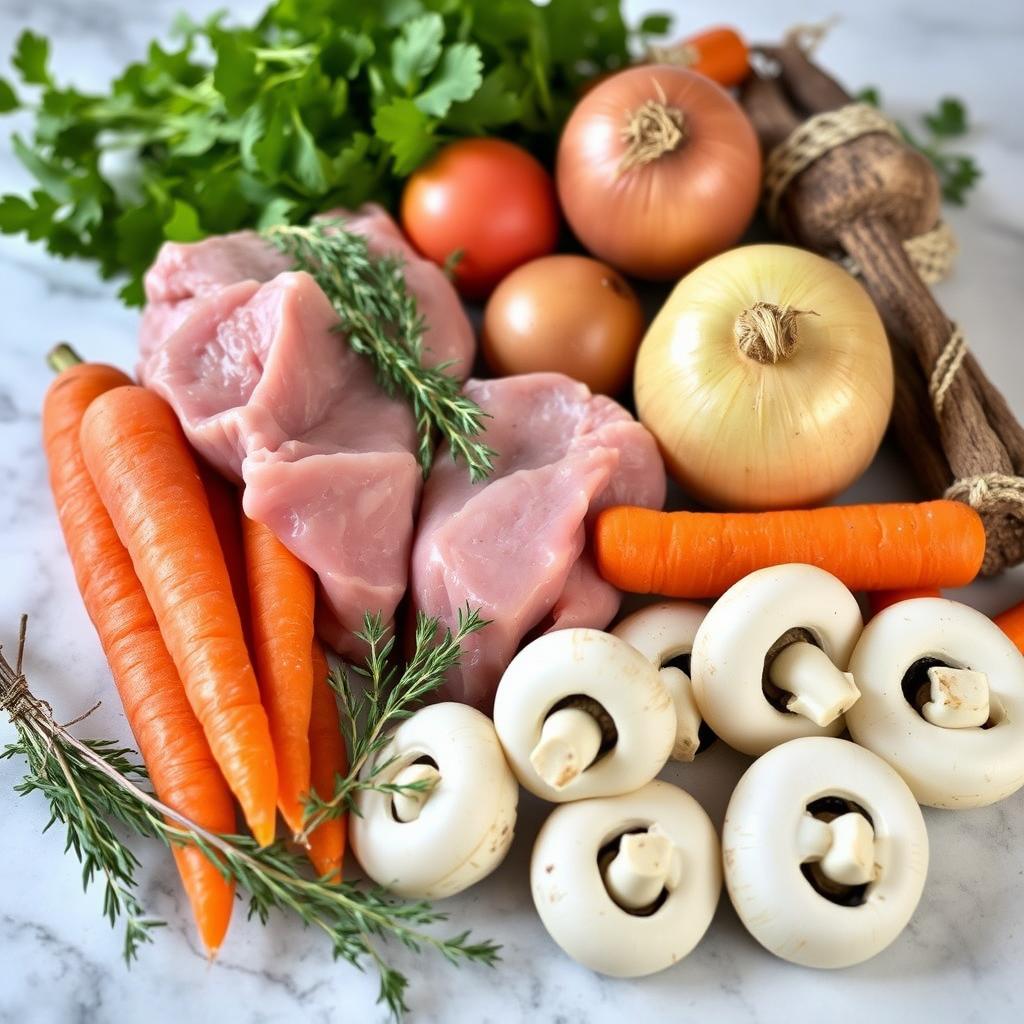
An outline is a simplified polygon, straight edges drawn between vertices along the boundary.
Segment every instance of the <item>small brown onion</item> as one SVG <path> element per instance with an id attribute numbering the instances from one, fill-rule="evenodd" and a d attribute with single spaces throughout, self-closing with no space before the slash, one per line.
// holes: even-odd
<path id="1" fill-rule="evenodd" d="M 576 236 L 594 255 L 633 275 L 651 279 L 670 279 L 732 245 L 746 229 L 758 203 L 762 162 L 756 134 L 740 106 L 721 88 L 704 76 L 681 68 L 655 64 L 626 70 L 601 82 L 579 102 L 566 125 L 559 145 L 556 177 L 561 206 Z"/>
<path id="2" fill-rule="evenodd" d="M 637 295 L 620 274 L 599 261 L 582 256 L 563 254 L 544 257 L 520 266 L 501 281 L 486 305 L 481 343 L 487 363 L 495 373 L 502 375 L 558 371 L 586 384 L 592 392 L 616 395 L 627 383 L 644 329 L 644 318 Z"/>

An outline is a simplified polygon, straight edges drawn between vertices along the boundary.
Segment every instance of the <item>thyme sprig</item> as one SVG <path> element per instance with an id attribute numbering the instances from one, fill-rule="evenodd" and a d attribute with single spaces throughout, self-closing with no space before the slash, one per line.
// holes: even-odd
<path id="1" fill-rule="evenodd" d="M 19 738 L 2 752 L 3 758 L 24 757 L 28 765 L 24 779 L 16 788 L 21 795 L 39 791 L 50 803 L 51 818 L 44 830 L 59 822 L 66 827 L 66 849 L 73 850 L 83 866 L 83 885 L 101 877 L 104 885 L 104 912 L 113 926 L 120 917 L 125 923 L 124 955 L 129 964 L 162 921 L 146 916 L 136 894 L 138 860 L 115 830 L 115 825 L 144 837 L 158 837 L 170 846 L 191 842 L 250 896 L 249 914 L 266 923 L 272 910 L 289 911 L 326 934 L 335 956 L 360 967 L 368 960 L 377 969 L 380 981 L 378 999 L 398 1018 L 406 1009 L 407 979 L 384 958 L 375 940 L 396 940 L 413 951 L 434 951 L 456 966 L 465 962 L 494 965 L 500 947 L 489 941 L 473 942 L 466 931 L 445 939 L 423 930 L 448 918 L 425 901 L 395 901 L 381 888 L 307 878 L 304 858 L 280 842 L 260 849 L 251 837 L 214 834 L 166 805 L 143 787 L 147 774 L 129 750 L 105 741 L 81 741 L 54 720 L 50 707 L 31 692 L 22 670 L 26 619 L 22 620 L 16 664 L 12 666 L 0 652 L 0 706 L 14 722 Z M 440 683 L 440 672 L 458 658 L 458 644 L 449 632 L 433 647 L 439 623 L 425 618 L 418 623 L 416 652 L 396 685 L 403 688 L 397 697 L 381 688 L 372 694 L 374 677 L 385 687 L 394 679 L 394 669 L 380 667 L 392 648 L 377 617 L 367 617 L 366 633 L 379 638 L 365 670 L 371 682 L 367 695 L 355 701 L 378 731 L 412 711 L 411 705 Z M 364 751 L 379 749 L 378 742 L 347 721 L 347 729 Z M 462 622 L 481 624 L 478 616 L 465 616 L 454 636 L 463 636 Z"/>
<path id="2" fill-rule="evenodd" d="M 351 349 L 373 361 L 378 381 L 390 396 L 400 392 L 410 404 L 416 419 L 419 442 L 418 458 L 425 476 L 429 471 L 434 454 L 435 432 L 448 442 L 452 458 L 464 460 L 475 483 L 491 474 L 495 452 L 480 439 L 486 414 L 462 393 L 459 381 L 444 371 L 449 364 L 424 366 L 422 347 L 426 324 L 406 284 L 401 259 L 391 256 L 370 256 L 365 238 L 344 229 L 343 219 L 325 218 L 304 226 L 280 224 L 266 229 L 263 235 L 299 267 L 312 275 L 334 306 Z"/>
<path id="3" fill-rule="evenodd" d="M 343 726 L 350 764 L 346 777 L 337 777 L 334 793 L 326 800 L 313 793 L 307 801 L 304 832 L 298 837 L 302 842 L 322 821 L 352 811 L 359 813 L 353 799 L 360 790 L 373 789 L 391 793 L 421 791 L 429 785 L 426 781 L 401 784 L 380 781 L 380 777 L 395 759 L 374 759 L 386 744 L 390 728 L 413 713 L 424 697 L 440 685 L 446 673 L 458 663 L 464 639 L 487 625 L 477 610 L 468 609 L 459 611 L 455 630 L 447 629 L 438 637 L 438 621 L 419 612 L 416 622 L 414 654 L 400 675 L 392 657 L 395 637 L 389 634 L 381 616 L 366 615 L 363 629 L 357 636 L 365 643 L 368 651 L 364 666 L 355 670 L 366 682 L 359 693 L 353 686 L 350 671 L 344 664 L 331 672 L 330 681 L 340 700 Z"/>

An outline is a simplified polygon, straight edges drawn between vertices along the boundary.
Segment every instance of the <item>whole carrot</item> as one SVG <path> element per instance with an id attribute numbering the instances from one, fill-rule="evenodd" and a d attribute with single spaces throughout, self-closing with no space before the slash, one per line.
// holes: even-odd
<path id="1" fill-rule="evenodd" d="M 48 389 L 43 408 L 44 445 L 49 465 L 50 483 L 74 573 L 88 613 L 96 629 L 131 728 L 157 794 L 160 800 L 213 832 L 232 833 L 235 829 L 234 804 L 186 695 L 126 549 L 122 545 L 85 466 L 79 442 L 79 428 L 86 409 L 102 393 L 131 383 L 122 372 L 104 365 L 79 363 L 73 353 L 61 348 L 51 358 L 54 368 L 63 371 Z M 173 852 L 204 945 L 212 956 L 220 947 L 231 917 L 234 887 L 196 846 L 174 846 Z"/>
<path id="2" fill-rule="evenodd" d="M 242 534 L 250 601 L 252 655 L 264 708 L 267 713 L 276 759 L 278 779 L 278 807 L 294 835 L 302 831 L 304 813 L 302 799 L 310 788 L 310 754 L 309 733 L 313 683 L 312 645 L 314 636 L 314 611 L 315 589 L 313 572 L 279 541 L 269 528 L 242 515 Z"/>
<path id="3" fill-rule="evenodd" d="M 962 503 L 941 500 L 917 504 L 868 505 L 757 513 L 717 513 L 663 512 L 623 506 L 606 509 L 598 517 L 594 539 L 598 570 L 606 580 L 623 590 L 677 597 L 717 597 L 742 577 L 762 567 L 795 562 L 813 564 L 831 572 L 854 590 L 886 590 L 907 588 L 964 586 L 976 577 L 985 551 L 985 533 L 978 513 Z"/>
<path id="4" fill-rule="evenodd" d="M 245 639 L 251 651 L 251 639 L 249 607 L 245 562 L 242 538 L 242 520 L 240 488 L 226 479 L 205 461 L 197 460 L 197 465 L 209 505 L 211 514 L 231 583 L 232 591 L 239 614 Z"/>
<path id="5" fill-rule="evenodd" d="M 715 27 L 701 32 L 666 47 L 652 47 L 651 62 L 662 62 L 684 67 L 702 74 L 723 86 L 728 87 L 740 85 L 750 73 L 748 48 L 736 30 L 726 27 Z"/>
<path id="6" fill-rule="evenodd" d="M 940 589 L 933 587 L 915 587 L 893 590 L 873 591 L 868 594 L 868 602 L 873 616 L 895 604 L 908 600 L 925 597 L 937 598 L 942 596 Z"/>
<path id="7" fill-rule="evenodd" d="M 155 394 L 139 387 L 119 387 L 98 397 L 83 417 L 80 436 L 85 462 L 96 488 L 131 559 L 210 748 L 257 841 L 264 845 L 274 840 L 277 776 L 269 727 L 246 646 L 227 570 L 200 477 L 179 425 L 169 406 Z"/>
<path id="8" fill-rule="evenodd" d="M 312 786 L 318 796 L 327 801 L 334 793 L 336 778 L 347 771 L 347 756 L 340 728 L 337 705 L 334 693 L 327 681 L 328 665 L 322 649 L 314 639 L 313 648 L 314 677 L 312 708 L 309 730 Z M 346 839 L 346 821 L 344 816 L 325 820 L 309 834 L 309 856 L 319 876 L 340 882 Z"/>
<path id="9" fill-rule="evenodd" d="M 1020 650 L 1024 654 L 1024 602 L 1021 603 L 1007 610 L 994 618 L 995 623 L 1000 627 Z"/>

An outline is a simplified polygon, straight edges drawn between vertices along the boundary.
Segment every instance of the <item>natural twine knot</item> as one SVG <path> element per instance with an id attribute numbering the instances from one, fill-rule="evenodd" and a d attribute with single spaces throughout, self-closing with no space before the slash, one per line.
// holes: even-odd
<path id="1" fill-rule="evenodd" d="M 11 722 L 19 721 L 35 710 L 35 700 L 28 689 L 27 682 L 23 674 L 19 674 L 10 681 L 4 680 L 4 691 L 0 697 L 0 711 L 6 712 Z"/>
<path id="2" fill-rule="evenodd" d="M 797 318 L 804 315 L 817 315 L 810 311 L 758 301 L 738 315 L 734 323 L 734 336 L 741 352 L 749 358 L 763 365 L 773 365 L 790 357 L 799 343 Z"/>
<path id="3" fill-rule="evenodd" d="M 627 147 L 618 166 L 617 174 L 621 176 L 634 168 L 643 166 L 676 149 L 687 137 L 685 118 L 682 110 L 669 104 L 660 83 L 655 82 L 658 99 L 647 99 L 642 105 L 627 115 L 627 120 L 621 132 L 621 138 Z"/>

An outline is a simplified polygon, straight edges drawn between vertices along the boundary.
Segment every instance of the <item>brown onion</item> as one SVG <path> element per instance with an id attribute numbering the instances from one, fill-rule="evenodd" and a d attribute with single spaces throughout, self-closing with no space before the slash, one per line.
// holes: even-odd
<path id="1" fill-rule="evenodd" d="M 631 68 L 604 80 L 580 101 L 567 122 L 559 145 L 556 176 L 560 202 L 573 231 L 591 253 L 630 274 L 651 279 L 670 279 L 732 245 L 745 230 L 757 206 L 761 177 L 761 156 L 755 132 L 742 109 L 724 90 L 704 76 L 681 68 L 660 65 Z"/>

